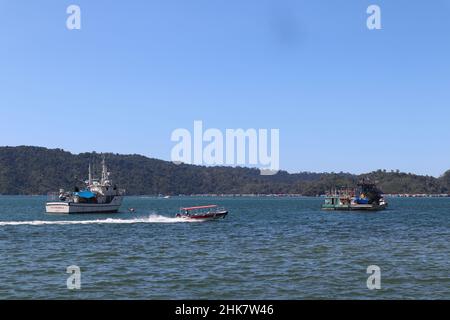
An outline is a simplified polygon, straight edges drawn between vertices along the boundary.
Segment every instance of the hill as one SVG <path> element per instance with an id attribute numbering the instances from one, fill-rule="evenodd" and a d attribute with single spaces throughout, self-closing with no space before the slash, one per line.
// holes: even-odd
<path id="1" fill-rule="evenodd" d="M 70 190 L 76 185 L 81 186 L 88 173 L 88 162 L 93 163 L 94 168 L 100 169 L 101 156 L 105 156 L 108 166 L 112 172 L 112 177 L 117 184 L 126 189 L 128 195 L 190 194 L 293 194 L 314 195 L 323 194 L 326 190 L 338 186 L 353 186 L 360 178 L 367 177 L 375 181 L 385 193 L 450 193 L 450 170 L 439 178 L 381 170 L 361 175 L 355 175 L 347 173 L 318 173 L 304 172 L 293 174 L 282 171 L 273 176 L 260 176 L 259 170 L 250 168 L 208 167 L 181 164 L 177 165 L 171 162 L 154 159 L 139 155 L 132 155 L 87 153 L 75 154 L 59 149 L 48 149 L 40 147 L 21 146 L 19 147 L 0 147 L 0 194 L 16 194 L 20 195 L 43 194 L 63 188 Z"/>

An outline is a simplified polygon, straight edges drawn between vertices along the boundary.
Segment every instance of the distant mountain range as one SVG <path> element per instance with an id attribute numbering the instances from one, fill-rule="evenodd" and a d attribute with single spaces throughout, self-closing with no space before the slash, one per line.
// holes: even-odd
<path id="1" fill-rule="evenodd" d="M 128 195 L 231 194 L 298 194 L 313 196 L 325 193 L 329 189 L 339 186 L 353 186 L 362 178 L 368 178 L 377 182 L 379 187 L 386 193 L 399 194 L 409 193 L 414 194 L 431 193 L 435 194 L 450 193 L 450 170 L 438 178 L 398 172 L 380 170 L 366 174 L 356 175 L 345 173 L 318 173 L 304 172 L 293 174 L 282 171 L 273 176 L 260 176 L 259 170 L 250 168 L 214 167 L 206 167 L 183 164 L 177 165 L 171 162 L 154 159 L 139 155 L 130 155 L 89 153 L 73 154 L 60 149 L 48 149 L 40 147 L 22 146 L 18 147 L 0 147 L 0 194 L 19 195 L 44 194 L 64 188 L 69 191 L 77 185 L 82 187 L 82 181 L 87 178 L 89 162 L 93 163 L 95 168 L 100 169 L 100 162 L 104 154 L 113 179 L 122 188 L 126 189 Z"/>

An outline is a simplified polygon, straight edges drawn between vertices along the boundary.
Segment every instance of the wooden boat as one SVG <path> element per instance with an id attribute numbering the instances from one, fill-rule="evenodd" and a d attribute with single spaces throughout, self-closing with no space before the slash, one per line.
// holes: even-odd
<path id="1" fill-rule="evenodd" d="M 203 221 L 221 219 L 225 218 L 228 214 L 228 211 L 226 209 L 218 207 L 217 205 L 209 205 L 205 206 L 189 207 L 184 208 L 180 208 L 180 212 L 175 217 L 197 221 Z"/>

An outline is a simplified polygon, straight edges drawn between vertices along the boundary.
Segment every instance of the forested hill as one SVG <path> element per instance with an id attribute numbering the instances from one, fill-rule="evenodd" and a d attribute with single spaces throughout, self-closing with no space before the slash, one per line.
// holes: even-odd
<path id="1" fill-rule="evenodd" d="M 149 195 L 166 194 L 171 195 L 186 194 L 292 194 L 317 195 L 337 186 L 353 186 L 361 177 L 368 177 L 377 182 L 380 188 L 386 193 L 450 193 L 450 170 L 440 178 L 395 172 L 378 171 L 362 175 L 354 175 L 346 173 L 314 173 L 304 172 L 293 175 L 283 171 L 273 176 L 261 176 L 258 169 L 222 167 L 206 167 L 190 165 L 176 165 L 171 162 L 148 158 L 140 155 L 122 155 L 109 153 L 104 155 L 115 182 L 122 188 L 126 189 L 128 195 Z M 0 147 L 0 194 L 43 194 L 63 188 L 70 190 L 76 185 L 81 186 L 83 180 L 87 178 L 89 161 L 93 164 L 99 174 L 102 155 L 97 153 L 84 153 L 75 155 L 60 149 L 49 149 L 38 147 L 20 146 L 22 147 Z"/>

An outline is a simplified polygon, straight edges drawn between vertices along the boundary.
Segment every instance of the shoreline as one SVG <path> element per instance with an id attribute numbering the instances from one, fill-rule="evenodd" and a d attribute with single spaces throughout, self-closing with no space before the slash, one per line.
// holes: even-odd
<path id="1" fill-rule="evenodd" d="M 212 197 L 221 198 L 287 198 L 322 198 L 326 195 L 316 195 L 316 196 L 297 194 L 193 194 L 189 195 L 181 194 L 179 195 L 169 195 L 169 199 L 172 198 L 180 198 L 184 197 L 189 198 L 189 197 L 196 198 L 214 198 Z M 387 198 L 446 198 L 450 197 L 450 194 L 382 194 Z M 25 194 L 0 194 L 0 197 L 47 197 L 47 195 Z M 147 195 L 131 194 L 129 195 L 125 195 L 125 197 L 130 197 L 151 198 L 162 199 L 169 200 L 163 195 Z"/>

